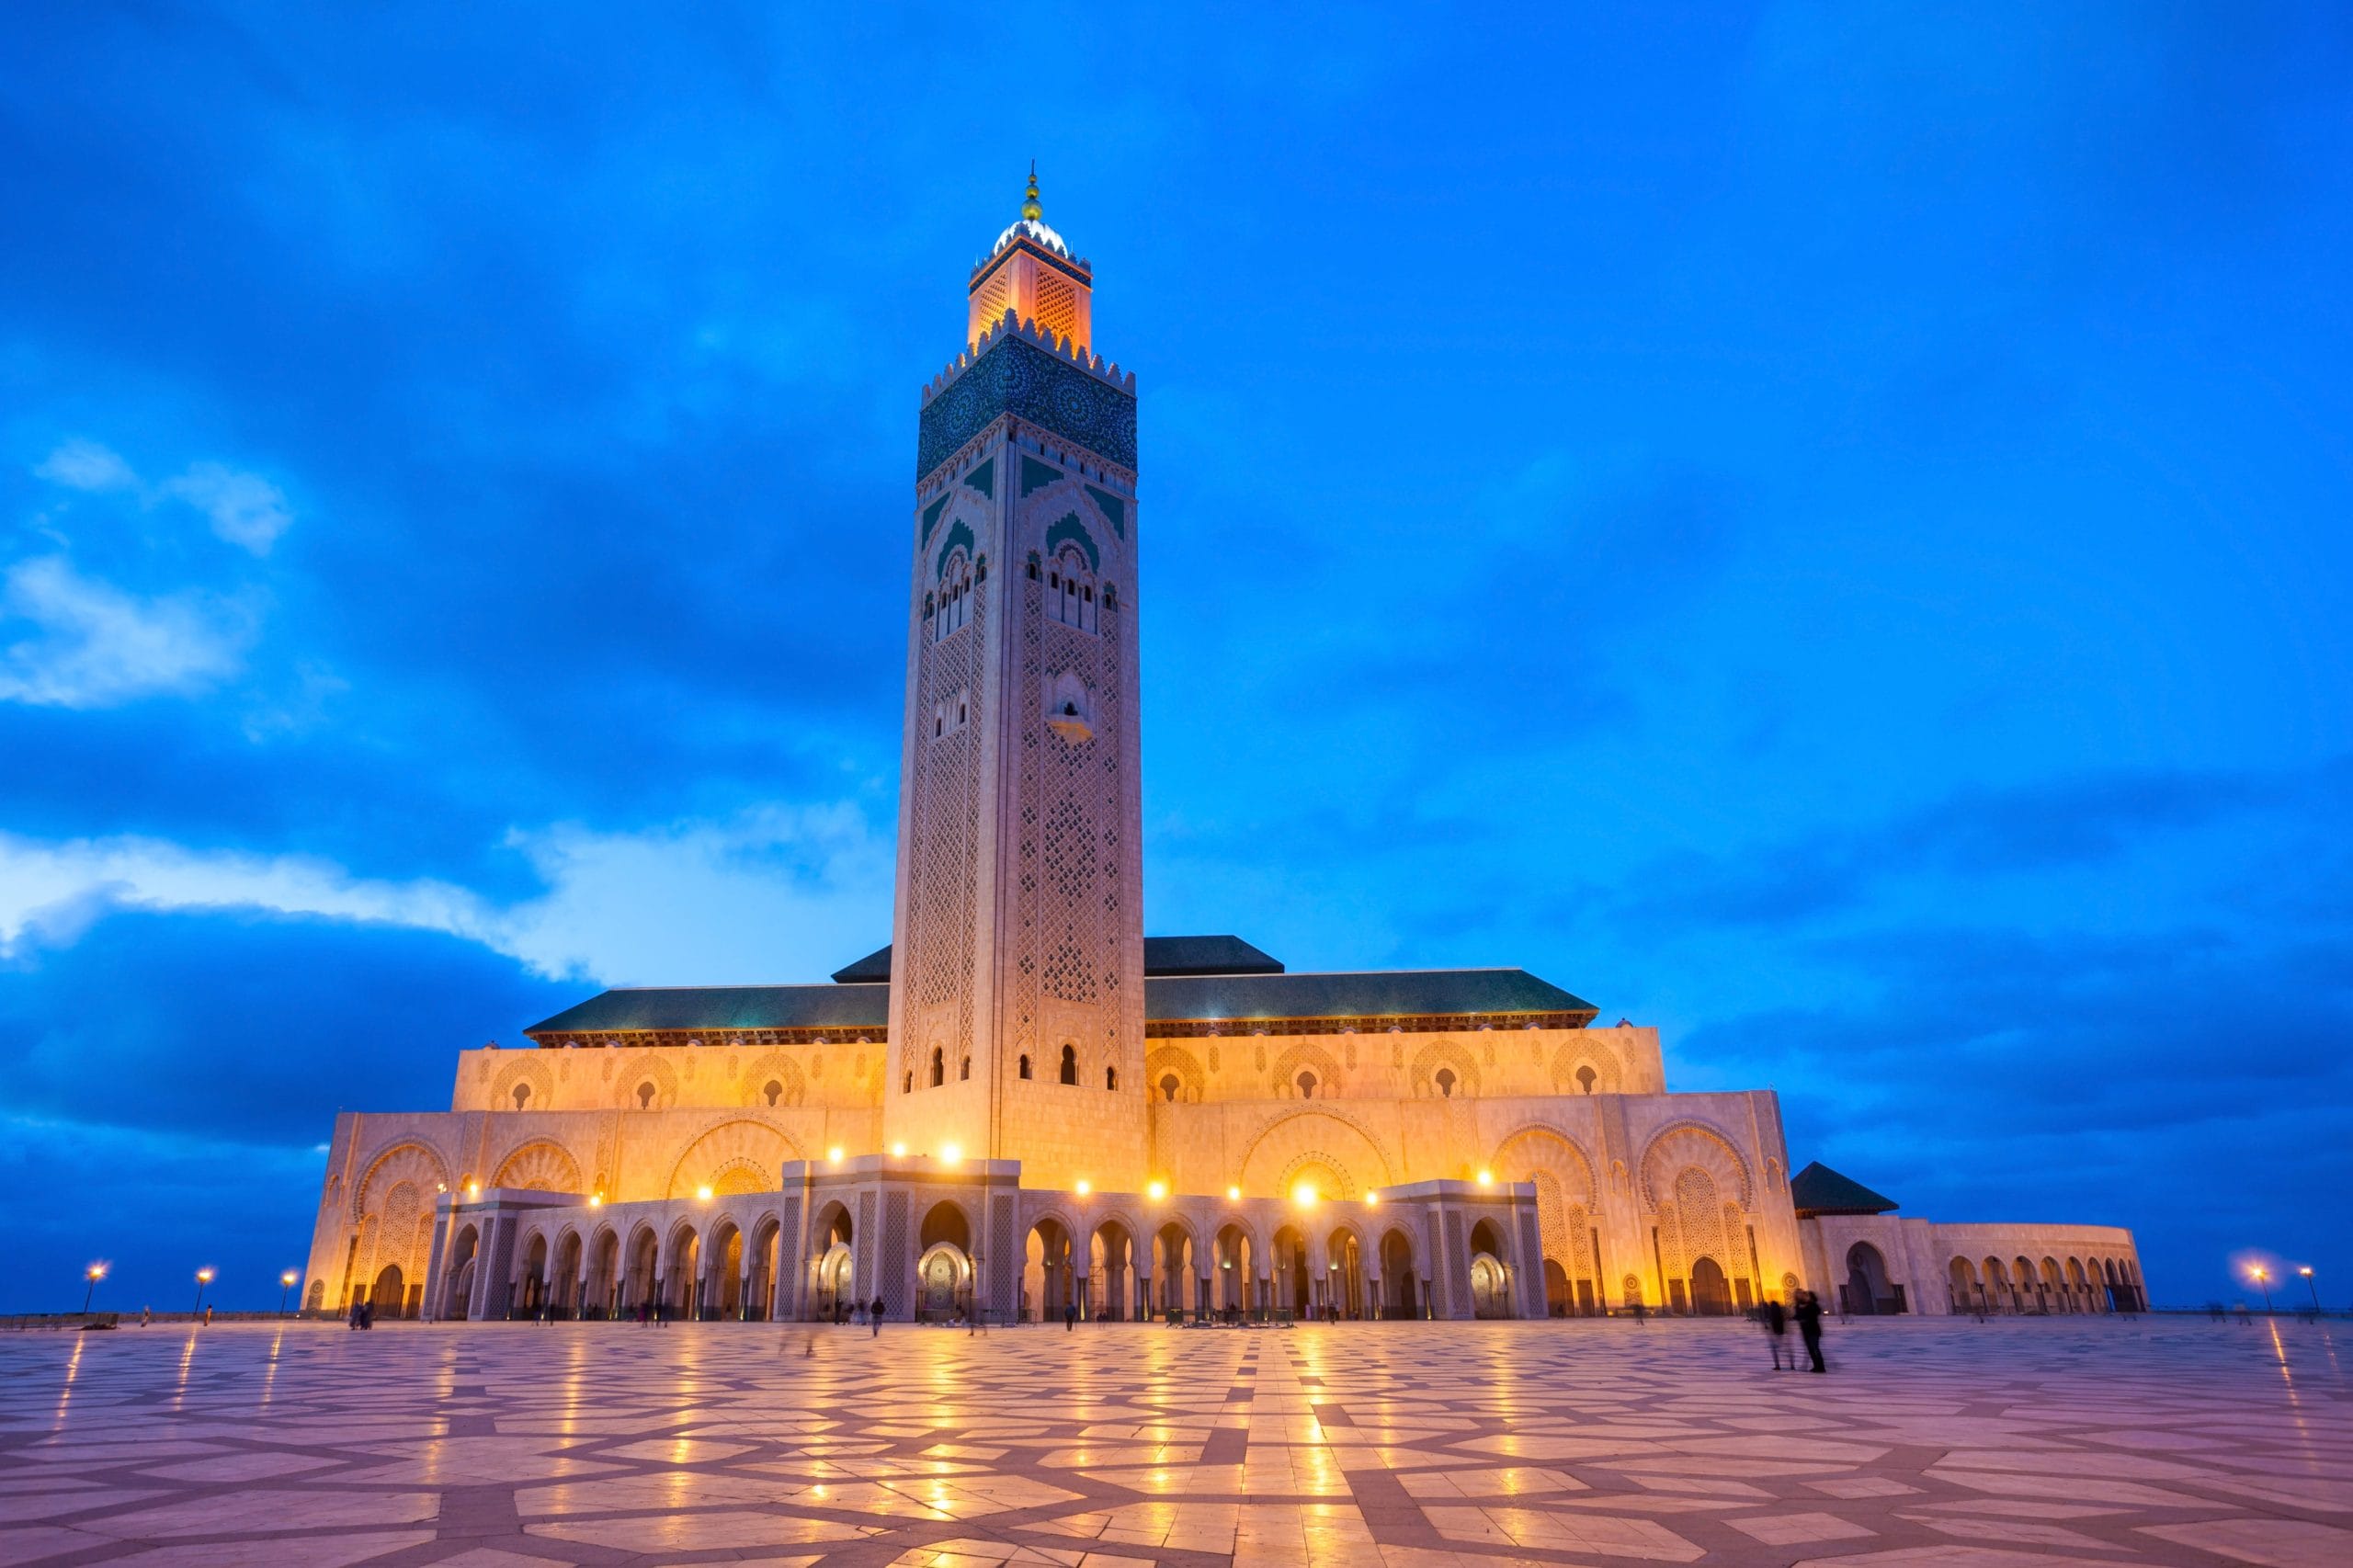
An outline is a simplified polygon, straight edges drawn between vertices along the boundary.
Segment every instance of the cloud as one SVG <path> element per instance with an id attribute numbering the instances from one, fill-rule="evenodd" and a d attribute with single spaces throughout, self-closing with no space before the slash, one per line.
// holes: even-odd
<path id="1" fill-rule="evenodd" d="M 503 905 L 444 881 L 357 879 L 331 861 L 313 857 L 194 849 L 155 838 L 131 836 L 45 843 L 0 833 L 0 960 L 68 946 L 113 912 L 240 911 L 432 931 L 479 943 L 546 976 L 584 976 L 606 983 L 736 983 L 818 977 L 889 938 L 892 850 L 853 805 L 759 808 L 722 823 L 694 823 L 620 835 L 565 825 L 511 835 L 540 873 L 546 892 Z"/>
<path id="2" fill-rule="evenodd" d="M 177 476 L 153 486 L 146 485 L 126 460 L 108 447 L 82 437 L 61 443 L 33 472 L 37 477 L 67 488 L 90 493 L 135 492 L 143 506 L 153 507 L 171 499 L 183 502 L 204 514 L 216 536 L 257 556 L 266 555 L 294 520 L 285 494 L 277 485 L 258 474 L 210 460 L 195 462 Z"/>
<path id="3" fill-rule="evenodd" d="M 61 444 L 34 472 L 38 477 L 69 488 L 95 492 L 139 488 L 138 477 L 126 461 L 112 450 L 93 441 L 78 438 Z"/>
<path id="4" fill-rule="evenodd" d="M 195 693 L 208 688 L 239 671 L 254 618 L 233 602 L 196 591 L 144 597 L 80 574 L 61 555 L 21 560 L 9 568 L 0 590 L 0 638 L 23 624 L 32 634 L 0 645 L 0 700 L 74 709 L 108 708 L 152 695 Z"/>
<path id="5" fill-rule="evenodd" d="M 207 514 L 215 534 L 257 556 L 265 555 L 293 520 L 284 494 L 274 484 L 256 474 L 233 470 L 216 462 L 199 462 L 162 487 L 163 493 L 186 501 Z"/>

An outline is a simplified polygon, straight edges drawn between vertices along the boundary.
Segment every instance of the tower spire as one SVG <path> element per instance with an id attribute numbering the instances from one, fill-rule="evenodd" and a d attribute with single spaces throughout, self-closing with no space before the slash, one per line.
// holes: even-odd
<path id="1" fill-rule="evenodd" d="M 1022 218 L 1032 222 L 1039 222 L 1043 215 L 1040 199 L 1034 157 L 1030 162 L 1029 173 L 1026 193 L 1021 210 Z"/>

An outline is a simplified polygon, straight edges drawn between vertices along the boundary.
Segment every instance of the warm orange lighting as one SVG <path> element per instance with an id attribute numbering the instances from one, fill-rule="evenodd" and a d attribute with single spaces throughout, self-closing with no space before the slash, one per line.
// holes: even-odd
<path id="1" fill-rule="evenodd" d="M 2264 1266 L 2256 1265 L 2251 1270 L 2251 1277 L 2259 1283 L 2268 1278 L 2268 1271 Z"/>
<path id="2" fill-rule="evenodd" d="M 1380 1195 L 1377 1190 L 1368 1190 L 1364 1201 L 1369 1205 L 1377 1205 L 1381 1200 Z"/>
<path id="3" fill-rule="evenodd" d="M 1242 1191 L 1238 1185 L 1230 1185 L 1227 1190 L 1228 1200 L 1238 1201 L 1242 1196 Z"/>
<path id="4" fill-rule="evenodd" d="M 699 1200 L 708 1201 L 713 1197 L 713 1190 L 711 1187 L 705 1185 L 698 1187 L 697 1196 Z"/>
<path id="5" fill-rule="evenodd" d="M 288 1270 L 281 1274 L 281 1285 L 290 1288 L 297 1281 L 299 1275 L 297 1271 Z"/>
<path id="6" fill-rule="evenodd" d="M 1491 1171 L 1483 1168 L 1477 1174 L 1476 1179 L 1479 1185 L 1484 1187 L 1493 1185 L 1494 1178 Z"/>
<path id="7" fill-rule="evenodd" d="M 1167 1191 L 1165 1181 L 1154 1180 L 1147 1186 L 1147 1196 L 1153 1200 L 1157 1201 L 1165 1198 Z"/>
<path id="8" fill-rule="evenodd" d="M 2308 1278 L 2312 1277 L 2313 1273 L 2313 1267 L 2309 1266 L 2301 1266 L 2298 1269 L 2299 1275 Z"/>
<path id="9" fill-rule="evenodd" d="M 836 1144 L 828 1150 L 828 1161 L 838 1165 L 844 1157 L 844 1149 Z"/>
<path id="10" fill-rule="evenodd" d="M 590 1208 L 601 1207 L 604 1199 L 599 1192 L 591 1196 L 588 1201 Z"/>
<path id="11" fill-rule="evenodd" d="M 951 1165 L 958 1164 L 963 1155 L 960 1144 L 949 1143 L 943 1146 L 940 1156 L 943 1163 Z"/>
<path id="12" fill-rule="evenodd" d="M 906 1155 L 907 1145 L 902 1142 L 892 1144 L 891 1152 L 893 1157 L 903 1158 Z"/>
<path id="13" fill-rule="evenodd" d="M 1087 1196 L 1091 1191 L 1091 1185 L 1089 1181 L 1084 1178 L 1079 1178 L 1074 1185 L 1074 1192 L 1081 1197 Z"/>
<path id="14" fill-rule="evenodd" d="M 196 1273 L 196 1278 L 201 1284 L 209 1284 L 215 1277 L 215 1270 L 209 1266 L 199 1269 Z"/>
<path id="15" fill-rule="evenodd" d="M 482 1186 L 479 1181 L 468 1183 L 468 1192 L 470 1197 L 478 1199 L 482 1191 Z"/>
<path id="16" fill-rule="evenodd" d="M 1301 1207 L 1312 1207 L 1317 1200 L 1318 1195 L 1316 1189 L 1312 1183 L 1302 1181 L 1294 1187 L 1292 1194 L 1293 1200 Z"/>
<path id="17" fill-rule="evenodd" d="M 107 1262 L 94 1262 L 85 1268 L 85 1277 L 92 1281 L 103 1279 L 107 1276 L 109 1266 Z"/>

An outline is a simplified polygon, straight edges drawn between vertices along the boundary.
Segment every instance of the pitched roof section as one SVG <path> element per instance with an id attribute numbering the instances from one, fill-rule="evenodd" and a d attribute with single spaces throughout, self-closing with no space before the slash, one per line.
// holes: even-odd
<path id="1" fill-rule="evenodd" d="M 1147 977 L 1239 974 L 1280 974 L 1285 966 L 1254 946 L 1232 935 L 1212 936 L 1148 937 L 1144 938 L 1144 971 Z M 834 981 L 846 983 L 887 983 L 892 973 L 892 948 L 888 945 L 831 974 Z"/>
<path id="2" fill-rule="evenodd" d="M 1172 975 L 1147 981 L 1147 1023 L 1211 1026 L 1347 1018 L 1414 1020 L 1544 1015 L 1567 1027 L 1586 1027 L 1595 1012 L 1588 1003 L 1520 969 L 1293 973 L 1276 972 Z M 888 1025 L 889 984 L 844 983 L 826 985 L 615 989 L 603 993 L 522 1031 L 529 1037 L 591 1040 L 609 1036 L 791 1029 L 881 1030 Z"/>
<path id="3" fill-rule="evenodd" d="M 1160 979 L 1147 985 L 1147 1020 L 1251 1023 L 1258 1020 L 1453 1017 L 1538 1014 L 1579 1015 L 1578 1028 L 1592 1018 L 1596 1010 L 1582 999 L 1520 969 L 1456 970 L 1224 975 Z"/>
<path id="4" fill-rule="evenodd" d="M 1850 1215 L 1884 1213 L 1897 1209 L 1899 1204 L 1816 1161 L 1809 1164 L 1790 1180 L 1790 1194 L 1794 1208 L 1801 1215 L 1816 1214 Z"/>
<path id="5" fill-rule="evenodd" d="M 887 944 L 880 949 L 833 972 L 829 978 L 838 983 L 887 983 L 891 976 L 892 946 Z"/>
<path id="6" fill-rule="evenodd" d="M 1283 973 L 1286 966 L 1253 945 L 1231 935 L 1144 937 L 1144 972 L 1149 977 L 1222 975 L 1267 975 Z"/>
<path id="7" fill-rule="evenodd" d="M 717 1034 L 730 1030 L 823 1028 L 879 1030 L 887 1026 L 890 991 L 888 984 L 842 984 L 832 985 L 627 988 L 609 990 L 525 1029 L 526 1036 L 596 1037 L 674 1031 L 706 1031 Z"/>

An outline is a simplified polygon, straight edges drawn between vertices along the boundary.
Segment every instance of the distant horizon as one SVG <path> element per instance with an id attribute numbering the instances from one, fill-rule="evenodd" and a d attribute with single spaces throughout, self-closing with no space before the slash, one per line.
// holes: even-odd
<path id="1" fill-rule="evenodd" d="M 1731 5 L 1673 18 L 1554 6 L 1444 26 L 1403 6 L 1319 21 L 1037 14 L 1061 62 L 1105 65 L 1088 90 L 1011 91 L 940 9 L 830 17 L 323 17 L 45 10 L 1 65 L 19 187 L 0 230 L 0 1223 L 20 1241 L 0 1312 L 71 1311 L 103 1257 L 97 1308 L 180 1310 L 208 1263 L 222 1308 L 267 1309 L 307 1253 L 335 1111 L 444 1108 L 453 1056 L 610 987 L 816 983 L 890 933 L 915 393 L 961 346 L 969 266 L 1013 216 L 1033 156 L 1046 217 L 1094 267 L 1097 347 L 1138 375 L 1145 926 L 1238 934 L 1302 971 L 1518 967 L 1661 1034 L 1671 1088 L 1778 1088 L 1793 1165 L 1819 1160 L 1927 1218 L 2126 1226 L 2160 1304 L 2262 1303 L 2249 1268 L 2353 1302 L 2353 1244 L 2329 1197 L 2352 1186 L 2353 818 L 2353 340 L 2340 278 L 2353 228 L 2353 20 L 2330 7 L 1839 18 Z"/>

